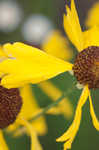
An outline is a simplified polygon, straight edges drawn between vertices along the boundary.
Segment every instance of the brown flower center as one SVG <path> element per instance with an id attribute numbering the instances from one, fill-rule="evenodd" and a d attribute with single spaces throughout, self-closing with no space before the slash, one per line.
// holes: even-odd
<path id="1" fill-rule="evenodd" d="M 77 55 L 73 68 L 74 74 L 79 82 L 79 83 L 84 85 L 88 84 L 89 88 L 99 88 L 99 47 L 95 46 L 91 46 L 87 48 L 82 51 Z"/>
<path id="2" fill-rule="evenodd" d="M 20 111 L 22 104 L 22 100 L 20 96 L 19 90 L 16 88 L 11 89 L 7 89 L 1 86 L 0 87 L 0 128 L 4 128 L 11 124 L 15 121 L 17 116 Z"/>

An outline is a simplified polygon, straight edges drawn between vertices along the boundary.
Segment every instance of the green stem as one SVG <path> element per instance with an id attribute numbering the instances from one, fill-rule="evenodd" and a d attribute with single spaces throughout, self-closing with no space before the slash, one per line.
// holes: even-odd
<path id="1" fill-rule="evenodd" d="M 28 121 L 33 121 L 37 119 L 43 115 L 50 109 L 53 107 L 54 107 L 60 103 L 58 102 L 61 102 L 64 98 L 66 96 L 70 94 L 73 89 L 75 89 L 74 85 L 71 89 L 69 89 L 65 94 L 64 92 L 62 96 L 57 99 L 59 100 L 57 100 L 51 104 L 44 108 L 44 109 L 31 119 Z"/>
<path id="2" fill-rule="evenodd" d="M 32 121 L 37 119 L 43 115 L 51 108 L 57 105 L 65 96 L 65 94 L 63 94 L 59 99 L 46 107 L 39 113 L 31 119 L 28 121 Z"/>

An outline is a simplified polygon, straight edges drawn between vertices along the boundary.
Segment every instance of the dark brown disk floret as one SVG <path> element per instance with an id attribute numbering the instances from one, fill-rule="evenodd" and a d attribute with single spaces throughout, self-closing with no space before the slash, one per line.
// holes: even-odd
<path id="1" fill-rule="evenodd" d="M 73 68 L 74 74 L 79 82 L 79 83 L 84 85 L 88 84 L 89 88 L 99 88 L 99 47 L 95 46 L 90 46 L 79 53 L 76 58 L 75 61 Z"/>
<path id="2" fill-rule="evenodd" d="M 22 104 L 22 100 L 20 96 L 19 90 L 16 88 L 11 89 L 7 89 L 1 86 L 0 87 L 0 128 L 4 128 L 11 124 L 15 121 L 17 116 L 20 111 Z"/>

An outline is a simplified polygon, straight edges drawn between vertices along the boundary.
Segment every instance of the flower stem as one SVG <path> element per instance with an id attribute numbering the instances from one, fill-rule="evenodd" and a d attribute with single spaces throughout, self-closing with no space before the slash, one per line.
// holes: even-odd
<path id="1" fill-rule="evenodd" d="M 39 118 L 40 117 L 44 114 L 50 109 L 55 106 L 64 98 L 66 94 L 64 93 L 59 99 L 46 107 L 39 113 L 31 119 L 28 121 L 32 121 Z"/>
<path id="2" fill-rule="evenodd" d="M 71 92 L 75 87 L 73 86 L 72 88 L 62 94 L 62 96 L 61 96 L 54 102 L 49 105 L 43 109 L 42 110 L 41 112 L 40 112 L 28 121 L 33 121 L 37 119 L 43 115 L 50 109 L 53 107 L 54 107 L 60 103 L 58 102 L 61 102 L 64 98 L 66 96 L 70 94 Z"/>

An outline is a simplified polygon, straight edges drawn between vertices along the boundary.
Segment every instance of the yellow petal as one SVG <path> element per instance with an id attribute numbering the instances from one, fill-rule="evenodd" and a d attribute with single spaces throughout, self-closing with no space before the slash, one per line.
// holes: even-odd
<path id="1" fill-rule="evenodd" d="M 25 85 L 24 87 L 20 88 L 20 94 L 22 98 L 23 102 L 23 105 L 21 110 L 20 115 L 24 117 L 22 118 L 29 119 L 33 117 L 35 112 L 39 110 L 39 105 L 38 107 L 37 101 L 34 96 L 33 93 L 32 89 L 30 85 Z M 28 108 L 30 109 L 27 109 Z"/>
<path id="2" fill-rule="evenodd" d="M 66 6 L 66 10 L 67 14 L 65 15 L 64 16 L 64 28 L 68 36 L 71 41 L 75 46 L 78 50 L 79 51 L 81 51 L 83 47 L 83 38 L 81 29 L 78 16 L 77 13 L 74 2 L 74 0 L 71 0 L 71 9 Z"/>
<path id="3" fill-rule="evenodd" d="M 56 30 L 52 32 L 47 38 L 44 42 L 42 46 L 42 49 L 49 54 L 50 54 L 57 57 L 62 59 L 67 60 L 71 59 L 73 54 L 72 55 L 72 51 L 67 40 L 62 34 L 60 34 L 62 33 L 57 30 Z"/>
<path id="4" fill-rule="evenodd" d="M 89 91 L 89 96 L 90 108 L 90 112 L 92 119 L 93 124 L 95 128 L 99 131 L 99 122 L 95 114 L 93 106 L 91 96 Z"/>
<path id="5" fill-rule="evenodd" d="M 26 120 L 22 119 L 21 124 L 22 122 L 22 126 L 23 124 L 26 128 L 31 138 L 31 150 L 43 150 L 41 144 L 40 144 L 38 139 L 37 134 L 34 127 L 28 122 Z"/>
<path id="6" fill-rule="evenodd" d="M 19 119 L 21 116 L 25 119 L 28 120 L 32 118 L 41 111 L 37 103 L 37 101 L 34 96 L 33 93 L 32 89 L 31 89 L 30 85 L 27 85 L 22 88 L 20 88 L 20 92 L 23 102 L 22 109 L 21 107 L 21 112 L 20 112 L 16 121 L 16 122 L 8 127 L 8 131 L 10 131 L 10 132 L 16 129 L 19 125 L 20 124 L 17 124 L 18 117 Z M 34 121 L 32 123 L 35 128 L 36 132 L 41 135 L 46 133 L 47 129 L 45 120 L 43 116 Z M 17 132 L 23 133 L 23 131 L 20 132 L 18 128 L 15 134 L 17 134 Z"/>
<path id="7" fill-rule="evenodd" d="M 70 102 L 67 98 L 65 98 L 57 105 L 59 106 L 55 107 L 54 108 L 49 110 L 48 113 L 53 114 L 63 114 L 66 118 L 70 119 L 68 118 L 72 117 L 73 112 L 73 108 L 71 103 Z M 42 83 L 38 84 L 41 89 L 54 101 L 55 101 L 60 97 L 61 97 L 63 93 L 62 92 L 61 90 L 60 90 L 51 83 L 51 82 L 46 81 L 44 82 L 40 82 Z"/>
<path id="8" fill-rule="evenodd" d="M 20 88 L 21 95 L 23 100 L 23 105 L 21 111 L 19 115 L 26 119 L 28 120 L 29 119 L 33 118 L 36 114 L 40 112 L 40 109 L 37 103 L 37 101 L 34 95 L 33 96 L 33 92 L 30 86 L 28 85 L 27 85 L 22 88 Z M 32 123 L 35 128 L 37 133 L 43 135 L 41 134 L 45 134 L 47 130 L 45 119 L 42 115 L 41 117 L 34 121 Z M 28 108 L 30 109 L 27 109 Z"/>
<path id="9" fill-rule="evenodd" d="M 3 50 L 2 46 L 0 44 L 0 62 L 1 62 L 6 59 L 7 59 L 7 57 Z M 4 75 L 3 72 L 0 72 L 0 77 L 2 77 Z"/>
<path id="10" fill-rule="evenodd" d="M 82 114 L 82 108 L 86 101 L 88 97 L 89 91 L 88 90 L 88 86 L 84 86 L 86 87 L 84 88 L 79 100 L 76 110 L 75 116 L 73 122 L 69 128 L 62 136 L 57 139 L 58 142 L 62 142 L 65 141 L 64 148 L 64 150 L 70 149 L 73 141 L 76 135 L 79 128 Z"/>
<path id="11" fill-rule="evenodd" d="M 8 150 L 8 147 L 4 139 L 2 131 L 0 131 L 0 150 Z"/>
<path id="12" fill-rule="evenodd" d="M 86 23 L 85 21 L 86 26 L 91 27 L 95 25 L 99 25 L 99 2 L 95 2 L 97 3 L 94 3 L 91 9 L 89 9 L 87 18 L 86 19 Z"/>
<path id="13" fill-rule="evenodd" d="M 7 57 L 4 51 L 3 52 L 3 48 L 0 44 L 0 61 L 2 57 Z"/>
<path id="14" fill-rule="evenodd" d="M 32 125 L 34 126 L 36 131 L 39 135 L 43 135 L 46 134 L 47 130 L 47 129 L 44 117 L 41 117 L 39 118 L 34 121 L 32 121 Z"/>
<path id="15" fill-rule="evenodd" d="M 8 88 L 12 88 L 22 86 L 27 83 L 34 83 L 32 84 L 38 83 L 41 81 L 46 80 L 55 76 L 63 72 L 67 71 L 72 70 L 72 64 L 59 59 L 52 56 L 48 55 L 42 51 L 27 45 L 20 43 L 16 43 L 12 45 L 10 44 L 6 44 L 4 47 L 5 51 L 14 57 L 16 58 L 14 59 L 7 59 L 0 63 L 0 71 L 5 73 L 6 74 L 2 80 L 0 84 Z"/>
<path id="16" fill-rule="evenodd" d="M 84 45 L 83 49 L 84 49 L 90 46 L 99 46 L 99 27 L 94 26 L 94 27 L 84 32 L 83 33 L 84 41 Z"/>

